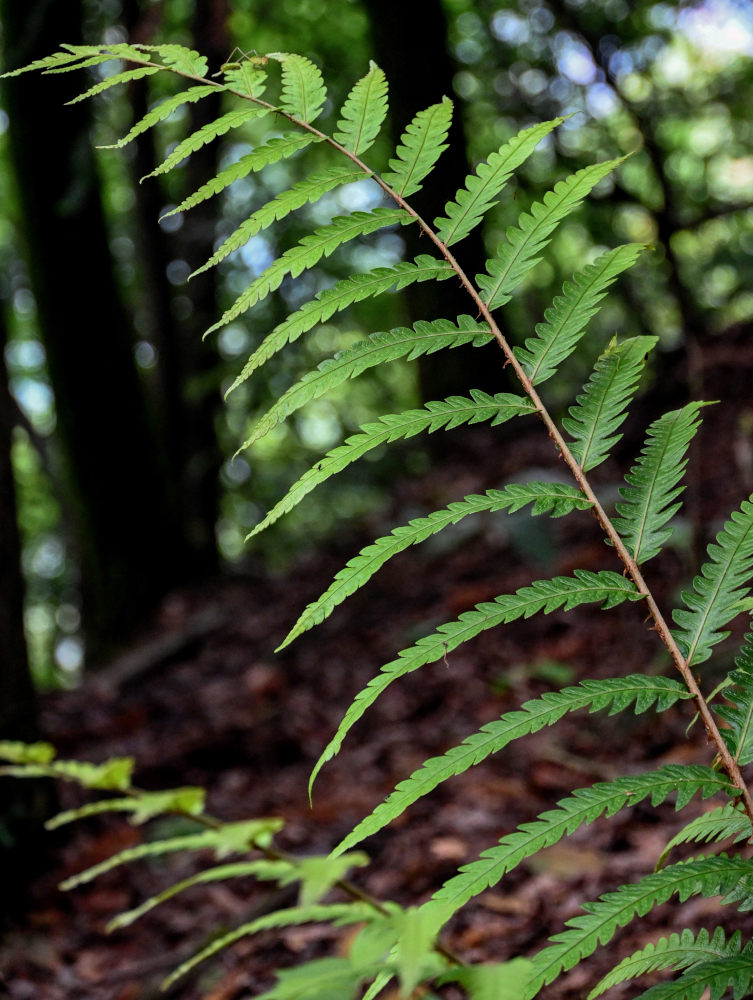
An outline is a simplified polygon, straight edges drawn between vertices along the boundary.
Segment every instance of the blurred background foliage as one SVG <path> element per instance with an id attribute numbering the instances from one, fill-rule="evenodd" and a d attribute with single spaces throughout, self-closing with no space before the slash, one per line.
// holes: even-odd
<path id="1" fill-rule="evenodd" d="M 243 537 L 297 476 L 366 420 L 447 393 L 447 372 L 393 365 L 373 372 L 308 407 L 243 456 L 231 457 L 250 424 L 305 368 L 372 331 L 446 313 L 451 305 L 387 295 L 353 309 L 340 324 L 322 324 L 222 402 L 221 397 L 252 349 L 285 313 L 350 271 L 390 264 L 415 251 L 389 230 L 341 252 L 202 344 L 201 333 L 262 268 L 312 227 L 339 213 L 375 205 L 375 189 L 364 181 L 294 214 L 286 224 L 253 239 L 209 277 L 185 281 L 252 209 L 295 180 L 295 170 L 316 170 L 320 147 L 245 179 L 192 215 L 156 219 L 218 168 L 249 151 L 255 130 L 238 131 L 178 172 L 140 185 L 137 180 L 189 129 L 202 124 L 197 108 L 184 109 L 155 137 L 146 137 L 124 151 L 97 150 L 91 163 L 106 228 L 106 266 L 115 278 L 110 303 L 97 300 L 86 249 L 93 244 L 80 222 L 75 235 L 57 236 L 51 203 L 47 222 L 53 262 L 33 259 L 40 232 L 28 219 L 47 171 L 70 172 L 60 198 L 75 199 L 86 145 L 109 145 L 172 86 L 159 75 L 85 104 L 77 121 L 61 102 L 89 84 L 68 75 L 6 85 L 0 117 L 0 292 L 8 333 L 6 357 L 13 400 L 13 457 L 26 596 L 25 625 L 31 666 L 38 685 L 73 684 L 84 662 L 106 657 L 170 588 L 257 559 L 278 570 L 312 543 L 379 506 L 394 475 L 428 465 L 421 444 L 373 463 L 369 482 L 360 471 L 316 492 L 247 552 Z M 560 227 L 550 250 L 516 298 L 500 312 L 503 326 L 515 342 L 524 341 L 568 276 L 605 249 L 631 240 L 655 247 L 626 277 L 593 324 L 596 340 L 647 332 L 660 336 L 665 374 L 682 368 L 696 393 L 700 367 L 691 363 L 709 340 L 751 324 L 753 309 L 753 8 L 744 0 L 662 3 L 619 0 L 421 0 L 409 5 L 391 0 L 235 0 L 28 0 L 22 19 L 15 0 L 0 5 L 6 69 L 47 53 L 63 41 L 178 41 L 206 53 L 214 70 L 233 52 L 296 51 L 315 59 L 324 72 L 332 114 L 374 57 L 392 80 L 393 129 L 368 156 L 383 167 L 395 137 L 414 111 L 448 92 L 457 100 L 457 161 L 427 196 L 426 214 L 439 214 L 470 167 L 524 126 L 562 114 L 572 116 L 535 152 L 486 223 L 483 246 L 460 245 L 458 259 L 476 272 L 521 212 L 559 179 L 596 159 L 634 153 L 576 216 Z M 145 418 L 138 455 L 106 439 L 125 420 L 123 370 L 137 372 Z M 78 387 L 61 402 L 65 377 L 49 363 L 57 348 L 77 356 L 84 386 L 107 380 L 107 398 L 79 417 L 89 391 Z M 71 301 L 43 309 L 40 270 L 73 258 Z M 594 340 L 548 397 L 556 406 L 567 403 L 592 362 Z M 476 384 L 472 361 L 449 357 L 455 388 Z M 24 168 L 19 146 L 38 140 L 36 158 L 47 157 L 37 177 Z M 75 435 L 101 421 L 104 441 L 75 448 Z M 108 376 L 102 367 L 122 332 L 128 350 Z M 119 509 L 112 498 L 136 478 L 144 490 Z M 62 163 L 53 147 L 68 134 L 77 151 Z M 76 347 L 72 331 L 90 321 L 92 338 Z M 112 484 L 93 497 L 81 486 L 90 479 Z M 111 479 L 104 450 L 115 452 Z"/>

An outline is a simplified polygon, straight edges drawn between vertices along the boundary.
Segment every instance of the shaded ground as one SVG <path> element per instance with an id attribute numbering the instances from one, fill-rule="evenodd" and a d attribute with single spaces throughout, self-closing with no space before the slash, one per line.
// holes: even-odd
<path id="1" fill-rule="evenodd" d="M 277 656 L 273 650 L 307 602 L 319 595 L 346 560 L 379 533 L 469 493 L 558 470 L 546 438 L 535 425 L 521 440 L 499 446 L 486 431 L 460 436 L 441 468 L 414 485 L 399 488 L 385 518 L 278 579 L 254 575 L 172 598 L 141 647 L 80 690 L 48 697 L 43 708 L 43 726 L 62 756 L 99 760 L 126 753 L 137 758 L 137 782 L 148 789 L 199 783 L 209 788 L 208 810 L 225 819 L 278 814 L 287 821 L 279 844 L 297 853 L 324 852 L 426 757 L 443 751 L 483 724 L 542 692 L 580 679 L 669 670 L 639 606 L 552 615 L 492 631 L 389 688 L 346 741 L 342 754 L 321 773 L 310 810 L 305 791 L 310 769 L 356 692 L 398 651 L 440 622 L 540 576 L 616 566 L 586 513 L 555 522 L 523 516 L 469 519 L 461 530 L 400 556 L 320 627 Z M 89 820 L 51 839 L 50 873 L 32 887 L 29 916 L 7 936 L 0 966 L 0 995 L 13 1000 L 146 1000 L 157 995 L 160 980 L 219 928 L 232 928 L 269 904 L 269 889 L 244 880 L 195 888 L 127 929 L 105 937 L 104 926 L 113 915 L 193 872 L 196 859 L 177 857 L 111 874 L 65 896 L 54 888 L 58 880 L 140 840 L 144 833 L 117 818 Z M 365 845 L 374 863 L 356 879 L 376 895 L 409 904 L 420 902 L 467 860 L 577 787 L 670 762 L 711 762 L 699 726 L 685 736 L 690 713 L 682 706 L 661 716 L 577 715 L 524 740 L 442 787 Z M 447 943 L 472 962 L 533 953 L 577 911 L 581 902 L 651 871 L 666 840 L 705 805 L 696 803 L 681 815 L 645 804 L 584 829 L 514 871 L 455 918 Z M 706 399 L 735 392 L 732 404 L 707 411 L 704 435 L 695 445 L 687 509 L 714 525 L 751 490 L 751 348 L 719 349 L 703 379 Z M 327 929 L 307 927 L 244 940 L 168 993 L 179 1000 L 242 1000 L 272 985 L 274 967 L 344 948 L 343 940 Z M 580 998 L 621 955 L 682 926 L 740 926 L 753 935 L 753 916 L 720 912 L 716 901 L 694 900 L 680 908 L 662 907 L 544 993 L 554 998 Z M 666 551 L 648 575 L 667 608 L 692 570 L 691 544 Z M 641 437 L 627 428 L 628 455 L 634 454 Z M 732 646 L 721 653 L 718 671 L 728 667 Z M 617 482 L 616 468 L 604 468 L 601 480 Z M 65 788 L 64 805 L 79 801 L 74 790 Z"/>

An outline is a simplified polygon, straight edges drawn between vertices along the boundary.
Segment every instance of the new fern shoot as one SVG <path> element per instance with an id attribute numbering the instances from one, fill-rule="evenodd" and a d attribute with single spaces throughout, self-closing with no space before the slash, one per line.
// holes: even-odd
<path id="1" fill-rule="evenodd" d="M 231 393 L 279 352 L 353 304 L 419 282 L 458 281 L 468 295 L 465 315 L 415 321 L 411 326 L 374 331 L 301 375 L 258 422 L 239 447 L 245 450 L 305 405 L 374 366 L 495 340 L 500 350 L 500 391 L 492 395 L 475 389 L 372 421 L 331 450 L 294 484 L 250 534 L 269 528 L 321 484 L 375 448 L 416 435 L 482 422 L 539 421 L 569 476 L 569 482 L 526 481 L 458 499 L 375 540 L 339 571 L 324 594 L 299 613 L 282 646 L 323 621 L 395 554 L 478 512 L 498 517 L 524 509 L 534 516 L 564 517 L 586 509 L 613 554 L 613 568 L 544 578 L 478 605 L 397 653 L 356 696 L 313 770 L 312 781 L 343 747 L 353 725 L 388 687 L 482 632 L 523 618 L 591 605 L 596 613 L 633 601 L 672 665 L 670 677 L 632 674 L 582 682 L 525 702 L 406 777 L 324 857 L 292 857 L 274 846 L 281 821 L 271 817 L 230 824 L 206 813 L 201 788 L 147 793 L 131 785 L 131 761 L 111 761 L 105 768 L 57 760 L 48 745 L 2 744 L 6 775 L 59 777 L 108 794 L 90 805 L 55 818 L 53 826 L 105 810 L 123 810 L 135 824 L 175 812 L 194 822 L 197 832 L 132 847 L 68 880 L 69 889 L 117 866 L 164 853 L 212 848 L 219 862 L 113 919 L 111 927 L 123 926 L 192 885 L 245 876 L 300 887 L 299 901 L 218 936 L 168 977 L 166 985 L 244 935 L 313 921 L 359 926 L 348 953 L 281 971 L 266 1000 L 434 995 L 452 982 L 475 1000 L 534 998 L 559 976 L 609 944 L 618 930 L 672 897 L 717 896 L 743 910 L 753 909 L 753 869 L 744 848 L 666 865 L 667 855 L 678 843 L 750 839 L 753 805 L 741 768 L 753 761 L 753 635 L 746 636 L 718 708 L 709 704 L 705 667 L 736 615 L 748 612 L 753 562 L 753 498 L 740 498 L 675 609 L 661 609 L 651 588 L 649 562 L 662 554 L 681 504 L 688 448 L 700 425 L 704 403 L 697 400 L 661 416 L 646 429 L 644 446 L 625 476 L 616 505 L 605 502 L 589 475 L 613 453 L 655 337 L 617 338 L 600 351 L 591 346 L 592 372 L 560 421 L 546 405 L 547 385 L 575 350 L 610 288 L 646 249 L 638 244 L 614 246 L 573 272 L 525 342 L 510 344 L 499 328 L 499 311 L 526 283 L 558 227 L 623 160 L 595 163 L 561 180 L 517 219 L 477 277 L 463 270 L 463 241 L 506 194 L 507 181 L 563 119 L 532 125 L 489 154 L 433 221 L 420 217 L 410 200 L 441 161 L 454 107 L 448 98 L 416 113 L 387 163 L 368 155 L 388 116 L 387 80 L 373 62 L 332 119 L 322 120 L 327 91 L 318 66 L 299 54 L 276 52 L 242 58 L 211 71 L 203 57 L 177 45 L 70 46 L 23 69 L 54 73 L 109 66 L 80 99 L 156 73 L 172 78 L 176 92 L 149 111 L 115 146 L 120 148 L 185 105 L 221 91 L 225 104 L 221 117 L 181 140 L 151 175 L 172 171 L 204 144 L 253 126 L 267 136 L 188 197 L 174 211 L 186 211 L 252 173 L 296 157 L 304 164 L 300 179 L 253 211 L 196 272 L 211 268 L 286 216 L 357 180 L 368 179 L 381 190 L 382 202 L 368 211 L 351 211 L 315 228 L 256 275 L 207 333 L 241 319 L 288 280 L 295 280 L 342 246 L 388 228 L 416 226 L 425 237 L 419 257 L 349 276 L 318 293 L 269 330 L 231 386 Z M 447 779 L 575 711 L 658 713 L 682 701 L 701 718 L 708 745 L 708 766 L 672 764 L 579 789 L 462 865 L 431 897 L 406 908 L 373 898 L 347 879 L 368 860 L 359 846 Z M 671 838 L 655 870 L 590 902 L 536 954 L 473 966 L 446 945 L 446 925 L 457 911 L 533 855 L 594 820 L 644 802 L 655 806 L 671 797 L 681 810 L 695 797 L 717 796 L 720 804 Z M 675 975 L 639 994 L 652 1000 L 748 995 L 753 981 L 753 942 L 712 925 L 697 932 L 679 929 L 621 961 L 592 990 L 590 997 L 659 969 Z M 306 158 L 315 147 L 329 162 L 306 171 Z M 517 377 L 517 391 L 501 390 L 505 366 Z"/>

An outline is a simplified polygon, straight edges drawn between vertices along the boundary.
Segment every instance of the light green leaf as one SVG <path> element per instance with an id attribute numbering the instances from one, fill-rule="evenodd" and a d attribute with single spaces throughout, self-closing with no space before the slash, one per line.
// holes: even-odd
<path id="1" fill-rule="evenodd" d="M 438 983 L 459 982 L 468 995 L 469 1000 L 518 1000 L 524 991 L 533 969 L 531 961 L 524 958 L 515 958 L 506 962 L 489 964 L 476 964 L 469 966 L 455 966 L 438 978 Z"/>
<path id="2" fill-rule="evenodd" d="M 693 842 L 704 843 L 723 840 L 733 836 L 735 843 L 750 838 L 752 832 L 750 819 L 738 803 L 730 802 L 693 819 L 676 834 L 667 844 L 660 856 L 656 866 L 657 870 L 663 866 L 672 849 L 680 844 Z"/>
<path id="3" fill-rule="evenodd" d="M 216 84 L 208 84 L 193 87 L 172 96 L 153 108 L 130 129 L 127 134 L 113 144 L 101 146 L 98 148 L 121 148 L 129 143 L 139 135 L 166 119 L 177 109 L 188 103 L 194 103 L 211 94 L 216 93 L 219 88 Z"/>
<path id="4" fill-rule="evenodd" d="M 56 754 L 55 748 L 50 743 L 44 742 L 27 743 L 19 741 L 0 740 L 0 758 L 17 764 L 48 764 L 55 758 Z"/>
<path id="5" fill-rule="evenodd" d="M 229 131 L 240 127 L 253 119 L 262 117 L 268 113 L 268 109 L 259 106 L 247 105 L 241 108 L 237 108 L 208 123 L 181 141 L 159 166 L 145 176 L 142 180 L 167 173 L 189 156 L 218 137 L 224 135 Z"/>
<path id="6" fill-rule="evenodd" d="M 68 105 L 75 104 L 88 98 L 99 94 L 113 87 L 140 79 L 159 72 L 159 67 L 146 67 L 142 66 L 137 68 L 124 71 L 120 73 L 109 76 L 95 84 L 86 91 L 66 103 Z"/>
<path id="7" fill-rule="evenodd" d="M 388 162 L 392 171 L 383 175 L 384 182 L 399 195 L 406 197 L 420 190 L 422 181 L 431 171 L 438 158 L 447 146 L 445 142 L 450 125 L 453 108 L 452 101 L 445 97 L 441 103 L 433 105 L 417 114 L 407 127 L 396 150 L 396 157 Z"/>
<path id="8" fill-rule="evenodd" d="M 334 138 L 346 149 L 358 156 L 370 148 L 377 136 L 387 113 L 387 83 L 384 72 L 371 60 L 369 72 L 355 84 L 343 105 Z"/>
<path id="9" fill-rule="evenodd" d="M 312 122 L 319 116 L 326 100 L 326 91 L 320 71 L 311 61 L 299 54 L 277 52 L 268 53 L 268 57 L 282 63 L 282 86 L 281 109 L 303 122 Z"/>

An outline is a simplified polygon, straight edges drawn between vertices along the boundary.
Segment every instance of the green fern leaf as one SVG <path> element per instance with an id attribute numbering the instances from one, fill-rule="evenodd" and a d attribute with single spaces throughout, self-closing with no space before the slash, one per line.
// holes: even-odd
<path id="1" fill-rule="evenodd" d="M 304 133 L 289 133 L 282 136 L 273 138 L 264 144 L 223 169 L 194 192 L 189 195 L 176 207 L 163 215 L 162 219 L 190 209 L 220 193 L 232 184 L 253 172 L 291 156 L 318 140 L 316 136 Z"/>
<path id="2" fill-rule="evenodd" d="M 521 485 L 512 484 L 501 490 L 491 490 L 483 495 L 468 496 L 463 501 L 451 503 L 447 508 L 410 521 L 409 525 L 396 528 L 387 536 L 381 538 L 365 548 L 339 572 L 326 592 L 308 606 L 278 649 L 282 649 L 304 631 L 325 620 L 339 603 L 366 583 L 388 559 L 412 545 L 417 544 L 451 524 L 456 523 L 469 514 L 506 509 L 513 513 L 529 503 L 533 504 L 532 514 L 549 513 L 554 517 L 562 516 L 576 509 L 588 509 L 592 504 L 576 488 L 565 484 L 541 482 Z M 511 416 L 520 411 L 522 400 L 511 396 Z M 494 424 L 502 422 L 495 415 Z"/>
<path id="3" fill-rule="evenodd" d="M 742 892 L 750 893 L 750 862 L 740 857 L 731 858 L 722 855 L 678 863 L 646 876 L 635 884 L 622 886 L 618 890 L 604 894 L 597 901 L 583 904 L 584 915 L 575 917 L 567 922 L 568 929 L 554 936 L 551 943 L 534 957 L 535 973 L 524 996 L 533 998 L 542 986 L 552 982 L 559 974 L 572 968 L 584 958 L 593 953 L 600 944 L 606 944 L 618 929 L 675 895 L 683 902 L 692 895 L 699 894 L 705 897 L 726 895 L 722 902 L 731 902 Z"/>
<path id="4" fill-rule="evenodd" d="M 276 818 L 264 818 L 224 824 L 221 828 L 144 843 L 121 851 L 101 862 L 63 881 L 60 885 L 61 889 L 68 890 L 89 882 L 100 875 L 124 864 L 150 857 L 156 857 L 179 851 L 213 849 L 218 856 L 251 850 L 257 845 L 267 846 L 273 834 L 282 828 L 283 820 Z"/>
<path id="5" fill-rule="evenodd" d="M 326 100 L 326 91 L 320 70 L 309 60 L 302 55 L 291 53 L 269 53 L 268 57 L 279 62 L 282 67 L 282 92 L 280 105 L 283 111 L 304 122 L 313 122 L 320 114 Z"/>
<path id="6" fill-rule="evenodd" d="M 328 169 L 314 174 L 282 192 L 259 208 L 235 230 L 205 264 L 193 272 L 193 277 L 215 266 L 257 234 L 309 202 L 315 201 L 334 188 L 361 180 L 364 176 L 361 170 L 354 167 L 346 166 Z"/>
<path id="7" fill-rule="evenodd" d="M 506 962 L 467 966 L 454 966 L 437 979 L 438 984 L 457 981 L 464 988 L 470 1000 L 518 1000 L 524 990 L 532 970 L 532 963 L 526 958 L 515 958 Z"/>
<path id="8" fill-rule="evenodd" d="M 631 266 L 644 248 L 641 244 L 626 244 L 602 255 L 593 263 L 573 276 L 572 280 L 564 285 L 562 295 L 555 298 L 553 304 L 545 313 L 545 322 L 537 324 L 535 337 L 527 340 L 524 347 L 513 348 L 515 355 L 533 384 L 538 385 L 554 375 L 559 366 L 572 352 L 585 331 L 587 324 L 595 313 L 608 288 L 620 274 Z"/>
<path id="9" fill-rule="evenodd" d="M 494 259 L 487 261 L 487 274 L 477 276 L 477 282 L 489 309 L 494 309 L 506 303 L 525 277 L 538 261 L 537 254 L 548 244 L 550 236 L 561 221 L 572 213 L 597 183 L 622 162 L 624 157 L 587 167 L 560 182 L 526 213 L 521 216 L 517 228 L 512 227 L 507 230 L 507 243 L 501 244 Z"/>
<path id="10" fill-rule="evenodd" d="M 646 443 L 636 464 L 625 478 L 629 486 L 620 488 L 620 492 L 626 502 L 616 504 L 620 517 L 616 517 L 613 522 L 634 559 L 639 565 L 659 554 L 664 543 L 672 533 L 672 529 L 664 527 L 682 505 L 676 499 L 684 491 L 684 486 L 679 484 L 687 464 L 686 451 L 700 425 L 699 410 L 707 403 L 693 402 L 678 410 L 668 412 L 652 423 L 648 430 Z"/>
<path id="11" fill-rule="evenodd" d="M 599 603 L 603 609 L 613 608 L 626 600 L 639 600 L 642 596 L 632 583 L 619 574 L 611 571 L 593 572 L 575 569 L 573 576 L 536 581 L 510 595 L 501 595 L 493 601 L 479 604 L 474 610 L 463 613 L 453 622 L 443 624 L 432 634 L 421 639 L 413 646 L 400 652 L 397 659 L 382 667 L 381 672 L 358 694 L 346 713 L 336 733 L 320 757 L 312 773 L 310 787 L 323 764 L 337 754 L 346 734 L 365 711 L 392 682 L 428 663 L 437 661 L 462 644 L 487 629 L 541 612 L 548 613 L 559 609 L 568 610 L 586 603 Z"/>
<path id="12" fill-rule="evenodd" d="M 751 984 L 753 980 L 753 952 L 747 949 L 744 953 L 701 963 L 682 973 L 678 979 L 670 983 L 658 984 L 641 994 L 642 1000 L 700 1000 L 705 996 L 710 1000 L 718 1000 L 730 989 L 735 1000 L 750 996 Z"/>
<path id="13" fill-rule="evenodd" d="M 97 83 L 86 91 L 66 103 L 69 105 L 75 104 L 88 98 L 99 94 L 113 87 L 140 79 L 154 74 L 160 71 L 158 67 L 143 66 L 128 70 L 114 74 Z"/>
<path id="14" fill-rule="evenodd" d="M 562 423 L 573 439 L 571 451 L 584 471 L 588 471 L 607 459 L 611 447 L 622 437 L 616 431 L 627 416 L 627 407 L 635 391 L 648 353 L 657 342 L 657 337 L 636 337 L 625 341 L 619 345 L 612 343 L 597 361 L 593 372 L 581 395 L 577 396 L 577 405 L 570 408 L 570 416 L 563 419 Z"/>
<path id="15" fill-rule="evenodd" d="M 669 936 L 650 943 L 623 960 L 606 975 L 588 995 L 587 1000 L 593 1000 L 614 986 L 646 974 L 668 969 L 677 970 L 702 961 L 738 955 L 741 949 L 741 934 L 737 930 L 727 942 L 723 928 L 717 927 L 711 937 L 707 929 L 701 929 L 696 936 L 690 929 L 684 929 L 681 934 L 673 933 Z"/>
<path id="16" fill-rule="evenodd" d="M 710 544 L 706 550 L 709 558 L 693 581 L 692 590 L 683 591 L 682 599 L 687 609 L 675 609 L 672 620 L 681 628 L 672 632 L 688 663 L 699 664 L 708 659 L 713 646 L 728 636 L 729 631 L 720 631 L 738 613 L 737 603 L 748 594 L 747 585 L 753 571 L 753 504 L 751 498 L 742 502 L 740 511 L 734 511 L 722 530 L 716 537 L 716 544 Z"/>
<path id="17" fill-rule="evenodd" d="M 208 945 L 176 968 L 161 984 L 161 989 L 166 990 L 174 983 L 203 961 L 244 937 L 250 936 L 263 930 L 293 926 L 316 922 L 333 922 L 340 926 L 367 921 L 373 916 L 373 909 L 370 904 L 361 902 L 350 902 L 330 904 L 315 904 L 278 910 L 260 917 L 216 938 Z"/>
<path id="18" fill-rule="evenodd" d="M 377 977 L 364 994 L 362 1000 L 375 1000 L 392 980 L 395 977 L 391 971 L 383 971 Z M 343 1000 L 351 1000 L 352 994 L 348 994 Z M 322 1000 L 329 1000 L 329 994 L 327 994 Z"/>
<path id="19" fill-rule="evenodd" d="M 561 117 L 554 120 L 534 125 L 521 131 L 477 167 L 477 171 L 466 178 L 465 186 L 458 191 L 454 202 L 449 202 L 445 207 L 448 216 L 436 219 L 434 225 L 438 236 L 448 247 L 467 236 L 496 200 L 499 194 L 514 170 L 526 160 L 541 140 L 566 119 Z"/>
<path id="20" fill-rule="evenodd" d="M 177 44 L 162 44 L 154 45 L 138 43 L 133 48 L 141 52 L 155 53 L 161 58 L 167 68 L 171 69 L 178 73 L 191 76 L 204 77 L 208 71 L 207 59 L 196 51 Z"/>
<path id="21" fill-rule="evenodd" d="M 739 655 L 735 662 L 738 669 L 731 672 L 729 676 L 730 685 L 725 688 L 725 698 L 729 704 L 717 706 L 716 712 L 727 724 L 728 728 L 721 731 L 730 752 L 741 767 L 753 761 L 753 633 L 747 634 Z"/>
<path id="22" fill-rule="evenodd" d="M 76 782 L 83 788 L 94 790 L 115 791 L 125 791 L 129 789 L 134 765 L 133 757 L 111 758 L 100 764 L 80 761 L 53 760 L 49 763 L 37 763 L 31 760 L 14 767 L 0 767 L 0 774 L 21 778 L 33 778 L 44 777 Z"/>
<path id="23" fill-rule="evenodd" d="M 731 790 L 729 781 L 709 768 L 682 766 L 674 764 L 643 775 L 601 782 L 588 788 L 580 788 L 531 823 L 525 823 L 484 852 L 478 860 L 466 865 L 431 898 L 433 902 L 446 903 L 452 913 L 489 887 L 498 883 L 502 876 L 528 858 L 603 815 L 609 816 L 650 796 L 652 805 L 659 805 L 669 795 L 677 791 L 677 808 L 682 809 L 697 791 L 705 798 L 718 792 Z M 459 763 L 471 766 L 468 740 L 447 754 L 427 762 L 409 778 L 402 782 L 387 800 L 379 804 L 372 814 L 358 824 L 333 851 L 335 855 L 370 836 L 400 814 L 419 797 L 448 777 L 448 757 L 454 753 L 452 775 Z"/>
<path id="24" fill-rule="evenodd" d="M 104 54 L 94 55 L 83 59 L 79 62 L 71 64 L 59 66 L 55 68 L 47 69 L 43 75 L 56 75 L 101 65 L 106 62 L 113 61 L 114 56 L 108 53 Z"/>
<path id="25" fill-rule="evenodd" d="M 56 758 L 56 751 L 52 744 L 45 742 L 26 743 L 21 741 L 11 740 L 0 740 L 0 760 L 4 760 L 21 765 L 25 764 L 42 765 L 48 764 Z"/>
<path id="26" fill-rule="evenodd" d="M 200 787 L 183 787 L 164 791 L 141 792 L 138 796 L 123 798 L 108 798 L 88 803 L 78 808 L 59 813 L 45 823 L 45 828 L 51 830 L 74 821 L 110 811 L 123 811 L 132 813 L 131 822 L 136 825 L 141 824 L 159 815 L 176 812 L 185 815 L 200 815 L 204 810 L 205 790 Z"/>
<path id="27" fill-rule="evenodd" d="M 356 83 L 344 103 L 334 136 L 335 140 L 347 150 L 358 156 L 370 148 L 377 136 L 387 114 L 387 83 L 384 72 L 371 60 L 369 73 Z"/>
<path id="28" fill-rule="evenodd" d="M 525 398 L 506 393 L 491 396 L 478 390 L 471 390 L 471 398 L 451 396 L 448 400 L 428 402 L 423 409 L 405 411 L 399 414 L 384 415 L 376 422 L 362 426 L 359 433 L 348 438 L 344 444 L 332 450 L 303 475 L 248 536 L 248 539 L 265 529 L 290 510 L 317 486 L 345 468 L 374 448 L 399 439 L 407 439 L 423 431 L 433 432 L 440 428 L 452 429 L 463 424 L 472 424 L 489 420 L 494 427 L 515 416 L 535 412 L 533 405 Z"/>
<path id="29" fill-rule="evenodd" d="M 368 368 L 404 357 L 413 360 L 441 349 L 468 344 L 475 346 L 488 342 L 491 336 L 488 326 L 477 322 L 467 316 L 460 316 L 456 325 L 448 320 L 418 321 L 413 328 L 405 327 L 371 335 L 366 339 L 326 360 L 286 391 L 274 406 L 258 422 L 252 433 L 242 446 L 241 451 L 266 434 L 297 409 L 350 378 L 355 378 Z"/>
<path id="30" fill-rule="evenodd" d="M 377 208 L 369 212 L 360 211 L 334 218 L 331 222 L 303 238 L 271 264 L 238 298 L 216 323 L 207 330 L 205 336 L 221 328 L 261 301 L 272 291 L 279 287 L 286 276 L 298 277 L 304 270 L 314 267 L 323 257 L 330 256 L 335 250 L 348 241 L 390 225 L 404 225 L 415 220 L 401 209 Z"/>
<path id="31" fill-rule="evenodd" d="M 414 262 L 402 262 L 390 267 L 377 268 L 365 274 L 353 275 L 318 293 L 314 299 L 306 303 L 272 331 L 249 359 L 242 372 L 228 390 L 228 394 L 249 378 L 252 373 L 288 343 L 350 305 L 393 288 L 401 290 L 411 284 L 431 280 L 445 280 L 455 273 L 449 263 L 426 255 L 419 255 Z"/>
<path id="32" fill-rule="evenodd" d="M 208 123 L 181 141 L 159 166 L 145 176 L 142 180 L 167 173 L 193 153 L 218 137 L 224 135 L 229 131 L 240 127 L 253 119 L 265 116 L 270 110 L 264 107 L 249 106 L 227 112 L 219 118 Z"/>
<path id="33" fill-rule="evenodd" d="M 51 55 L 35 60 L 30 63 L 16 69 L 0 74 L 0 79 L 15 77 L 28 72 L 37 70 L 44 71 L 66 67 L 76 70 L 78 61 L 83 57 L 76 51 L 61 51 Z"/>
<path id="34" fill-rule="evenodd" d="M 100 146 L 105 149 L 122 148 L 138 136 L 166 119 L 176 110 L 186 104 L 195 103 L 204 97 L 217 92 L 218 86 L 214 84 L 207 84 L 193 87 L 172 96 L 153 108 L 133 126 L 126 135 L 113 144 Z"/>
<path id="35" fill-rule="evenodd" d="M 108 46 L 76 45 L 62 44 L 61 51 L 34 61 L 17 69 L 0 74 L 0 79 L 15 77 L 31 71 L 39 70 L 45 73 L 66 72 L 118 58 L 128 58 L 141 62 L 141 54 L 135 46 L 120 44 Z"/>
<path id="36" fill-rule="evenodd" d="M 704 843 L 723 840 L 733 836 L 735 843 L 751 837 L 751 823 L 749 818 L 737 803 L 732 802 L 718 807 L 695 818 L 679 831 L 667 844 L 659 858 L 656 868 L 662 867 L 672 849 L 680 844 L 693 842 Z"/>
<path id="37" fill-rule="evenodd" d="M 432 105 L 428 108 L 418 113 L 407 127 L 396 150 L 396 157 L 388 162 L 392 171 L 382 176 L 385 183 L 400 196 L 407 197 L 419 190 L 423 179 L 429 174 L 440 155 L 447 147 L 445 141 L 450 125 L 453 108 L 452 101 L 445 97 L 441 103 Z"/>
<path id="38" fill-rule="evenodd" d="M 361 995 L 360 988 L 364 980 L 377 974 L 378 968 L 366 969 L 354 967 L 347 958 L 329 957 L 311 960 L 290 968 L 276 970 L 277 981 L 272 989 L 256 995 L 255 1000 L 350 1000 Z M 377 996 L 391 976 L 378 975 L 380 987 L 376 992 L 369 991 L 363 996 L 363 1000 Z"/>
<path id="39" fill-rule="evenodd" d="M 108 922 L 106 929 L 107 933 L 129 926 L 148 912 L 169 899 L 196 885 L 252 876 L 258 879 L 280 881 L 291 867 L 289 862 L 277 860 L 257 859 L 252 861 L 227 864 L 203 870 L 169 887 L 146 900 L 138 906 L 117 916 Z"/>
<path id="40" fill-rule="evenodd" d="M 480 730 L 440 757 L 429 760 L 417 771 L 398 785 L 385 802 L 380 804 L 357 828 L 360 840 L 384 826 L 413 803 L 449 778 L 464 772 L 517 739 L 556 723 L 567 713 L 586 708 L 591 712 L 607 710 L 613 715 L 634 705 L 635 714 L 639 714 L 656 705 L 656 711 L 664 711 L 680 700 L 692 698 L 682 683 L 668 678 L 633 675 L 628 677 L 603 680 L 587 680 L 575 687 L 569 687 L 557 692 L 546 692 L 541 698 L 524 703 L 521 708 L 483 726 Z M 334 851 L 348 850 L 351 834 Z"/>

